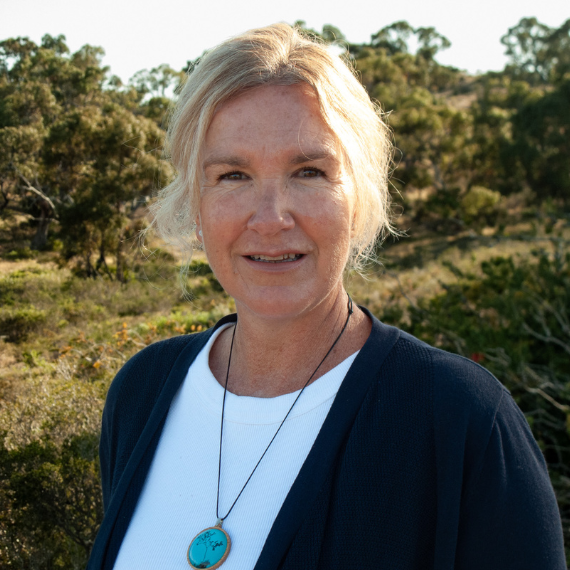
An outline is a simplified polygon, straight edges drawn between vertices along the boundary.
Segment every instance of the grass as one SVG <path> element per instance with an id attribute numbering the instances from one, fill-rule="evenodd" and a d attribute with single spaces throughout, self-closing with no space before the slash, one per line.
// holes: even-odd
<path id="1" fill-rule="evenodd" d="M 43 263 L 18 261 L 2 263 L 5 270 L 13 264 L 14 270 L 4 272 L 0 282 L 0 430 L 18 423 L 18 432 L 23 430 L 19 409 L 24 416 L 34 410 L 51 409 L 52 405 L 42 405 L 33 394 L 72 391 L 75 395 L 70 400 L 84 396 L 91 399 L 96 392 L 97 405 L 90 407 L 99 414 L 108 383 L 120 367 L 130 356 L 152 342 L 175 335 L 203 330 L 234 309 L 233 301 L 224 294 L 204 261 L 195 262 L 188 280 L 189 289 L 202 293 L 192 301 L 187 301 L 178 288 L 175 267 L 157 269 L 148 267 L 145 273 L 162 277 L 134 279 L 124 284 L 104 278 L 87 280 L 77 277 L 68 268 L 57 268 L 50 259 Z M 96 386 L 88 395 L 86 390 L 75 393 L 77 384 Z M 45 419 L 34 421 L 37 428 Z"/>

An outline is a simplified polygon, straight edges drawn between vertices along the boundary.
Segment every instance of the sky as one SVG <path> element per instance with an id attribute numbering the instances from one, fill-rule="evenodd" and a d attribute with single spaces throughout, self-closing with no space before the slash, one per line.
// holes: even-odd
<path id="1" fill-rule="evenodd" d="M 18 36 L 26 36 L 38 43 L 44 34 L 65 35 L 70 49 L 75 51 L 85 44 L 104 47 L 106 54 L 102 62 L 111 67 L 111 72 L 126 81 L 141 69 L 150 69 L 164 63 L 181 70 L 188 60 L 195 59 L 205 50 L 232 36 L 249 29 L 279 22 L 305 20 L 308 26 L 318 30 L 325 24 L 333 24 L 341 30 L 350 42 L 359 43 L 369 41 L 372 34 L 387 25 L 405 19 L 414 27 L 433 27 L 451 41 L 452 47 L 437 56 L 440 63 L 464 69 L 471 73 L 503 69 L 506 60 L 500 38 L 523 17 L 534 17 L 551 27 L 558 27 L 570 17 L 570 0 L 464 0 L 408 0 L 404 2 L 381 2 L 377 0 L 290 0 L 283 2 L 264 0 L 98 0 L 0 0 L 0 40 Z"/>

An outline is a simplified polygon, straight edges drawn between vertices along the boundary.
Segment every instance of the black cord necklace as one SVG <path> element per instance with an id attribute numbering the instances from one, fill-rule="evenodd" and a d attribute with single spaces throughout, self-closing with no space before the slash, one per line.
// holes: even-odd
<path id="1" fill-rule="evenodd" d="M 344 326 L 326 354 L 303 386 L 248 478 L 225 516 L 219 517 L 219 491 L 220 487 L 224 413 L 231 359 L 237 323 L 234 327 L 228 361 L 222 406 L 220 437 L 219 461 L 216 510 L 217 521 L 215 526 L 204 529 L 191 541 L 187 553 L 187 560 L 192 568 L 214 570 L 224 563 L 231 549 L 231 540 L 228 534 L 222 527 L 223 522 L 229 515 L 279 432 L 305 389 L 339 341 L 346 329 L 353 311 L 353 301 L 348 295 L 348 314 Z"/>

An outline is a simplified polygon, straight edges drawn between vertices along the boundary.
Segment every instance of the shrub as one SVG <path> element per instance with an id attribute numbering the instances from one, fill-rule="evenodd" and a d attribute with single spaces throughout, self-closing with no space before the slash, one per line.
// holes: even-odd
<path id="1" fill-rule="evenodd" d="M 7 449 L 2 439 L 0 445 L 0 503 L 2 507 L 0 517 L 0 562 L 3 567 L 44 570 L 59 568 L 79 569 L 85 567 L 102 515 L 101 491 L 99 482 L 98 439 L 95 434 L 86 433 L 74 436 L 58 447 L 47 435 L 40 441 L 34 441 L 12 450 Z"/>
<path id="2" fill-rule="evenodd" d="M 501 193 L 479 186 L 475 186 L 470 188 L 466 194 L 461 198 L 461 208 L 464 219 L 469 224 L 475 223 L 489 225 L 494 225 L 500 213 Z"/>
<path id="3" fill-rule="evenodd" d="M 28 247 L 24 247 L 26 248 L 21 248 L 12 250 L 6 254 L 6 258 L 13 261 L 17 260 L 30 259 L 35 257 L 35 253 Z"/>
<path id="4" fill-rule="evenodd" d="M 0 309 L 0 336 L 5 336 L 9 342 L 18 342 L 24 340 L 28 333 L 36 329 L 39 325 L 44 323 L 46 319 L 46 312 L 31 305 L 14 309 L 10 308 L 4 309 Z"/>
<path id="5" fill-rule="evenodd" d="M 45 361 L 34 349 L 24 353 L 24 358 L 29 368 L 28 375 L 21 380 L 24 384 L 19 394 L 11 401 L 0 401 L 0 567 L 43 570 L 84 568 L 102 516 L 101 492 L 99 479 L 98 434 L 104 396 L 109 380 L 88 382 L 82 381 L 78 374 L 79 366 L 62 358 L 55 364 Z"/>

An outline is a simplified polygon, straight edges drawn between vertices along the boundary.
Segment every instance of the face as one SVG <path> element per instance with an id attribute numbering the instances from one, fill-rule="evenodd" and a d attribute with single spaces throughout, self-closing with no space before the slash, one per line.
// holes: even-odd
<path id="1" fill-rule="evenodd" d="M 335 139 L 322 119 L 316 97 L 307 87 L 295 86 L 264 86 L 246 93 L 222 105 L 216 113 L 207 133 L 203 154 L 203 178 L 198 225 L 210 265 L 223 287 L 236 301 L 237 308 L 270 317 L 291 317 L 310 310 L 324 301 L 333 299 L 342 289 L 342 274 L 349 255 L 352 212 L 352 194 Z"/>

